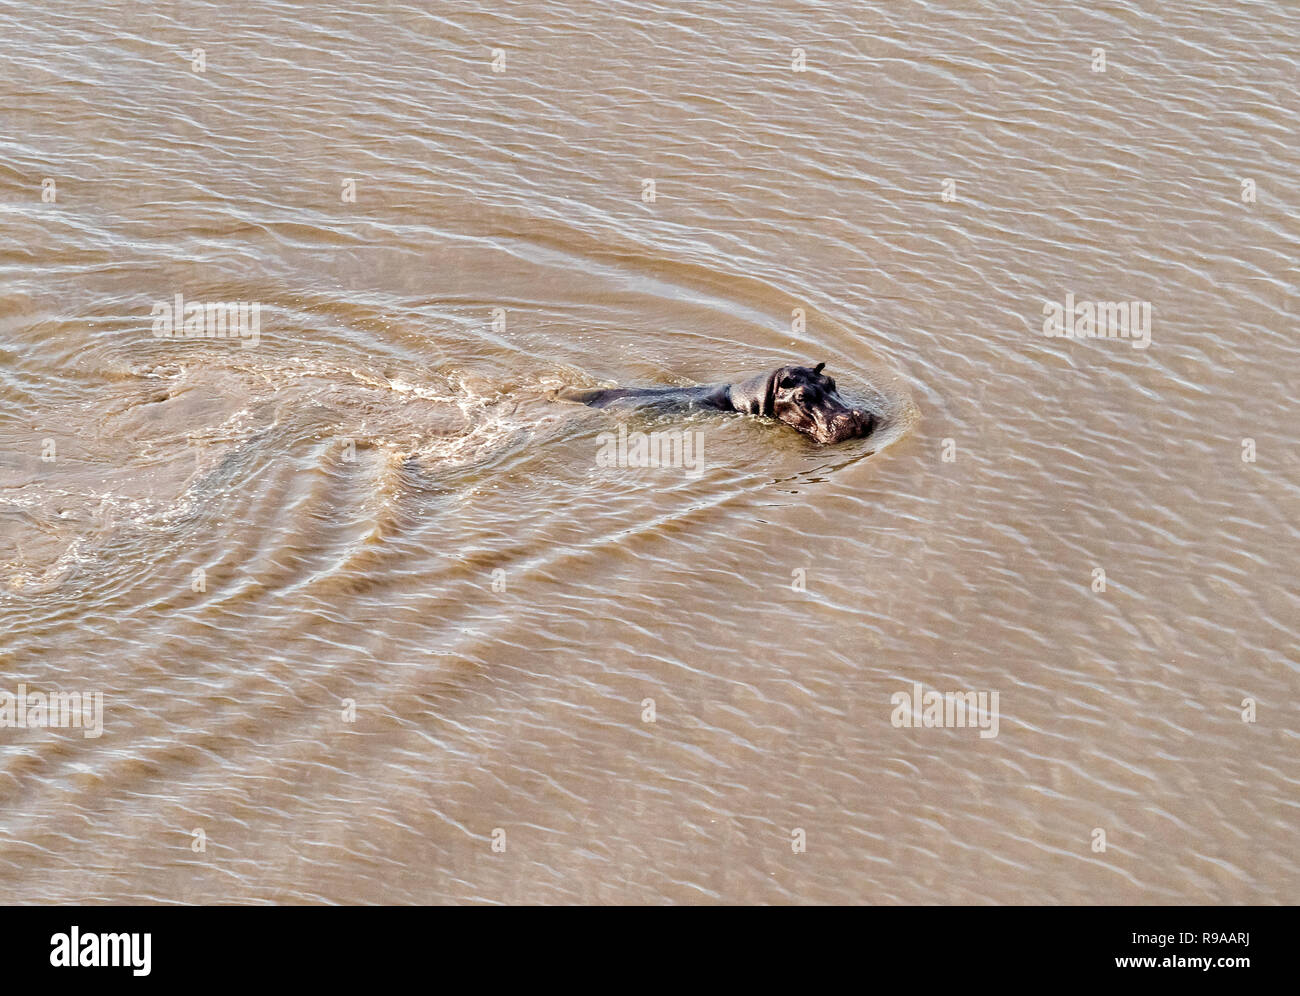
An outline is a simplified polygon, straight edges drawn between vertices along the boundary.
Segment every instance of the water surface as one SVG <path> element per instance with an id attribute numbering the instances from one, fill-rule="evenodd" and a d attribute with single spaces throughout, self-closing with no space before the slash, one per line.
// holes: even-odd
<path id="1" fill-rule="evenodd" d="M 1277 903 L 1296 899 L 1297 678 L 1296 197 L 1300 12 L 1289 3 L 629 3 L 63 3 L 0 3 L 0 687 L 103 692 L 104 731 L 0 729 L 0 902 Z M 552 402 L 562 386 L 708 383 L 817 360 L 873 404 L 885 425 L 870 444 L 820 449 L 781 427 L 739 417 L 657 420 Z M 1151 303 L 1151 344 L 1043 336 L 1043 305 L 1065 298 Z M 916 683 L 936 691 L 998 691 L 1000 730 L 895 728 L 890 697 Z M 705 470 L 598 468 L 598 435 L 616 428 L 700 432 Z M 258 341 L 154 337 L 151 309 L 175 297 L 260 305 Z"/>

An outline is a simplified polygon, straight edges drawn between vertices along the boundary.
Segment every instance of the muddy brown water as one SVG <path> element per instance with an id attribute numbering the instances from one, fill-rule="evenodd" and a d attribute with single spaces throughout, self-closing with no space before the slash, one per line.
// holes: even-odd
<path id="1" fill-rule="evenodd" d="M 87 4 L 0 4 L 0 691 L 101 693 L 103 736 L 76 729 L 0 728 L 0 902 L 1293 903 L 1297 885 L 1297 397 L 1296 278 L 1300 12 L 1293 3 L 607 3 Z M 883 416 L 871 442 L 819 450 L 785 428 L 741 417 L 656 419 L 553 403 L 562 386 L 705 383 L 818 360 Z M 1151 340 L 1044 336 L 1045 304 L 1145 301 Z M 257 304 L 257 338 L 155 337 L 153 314 L 181 300 Z M 997 692 L 997 736 L 966 726 L 900 727 L 893 695 Z M 601 433 L 689 432 L 702 448 L 700 469 L 600 466 Z"/>

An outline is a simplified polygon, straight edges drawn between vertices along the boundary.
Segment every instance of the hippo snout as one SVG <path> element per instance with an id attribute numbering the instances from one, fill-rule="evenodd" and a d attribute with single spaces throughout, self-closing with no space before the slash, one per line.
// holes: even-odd
<path id="1" fill-rule="evenodd" d="M 831 441 L 836 442 L 857 438 L 863 438 L 870 434 L 874 427 L 874 416 L 859 409 L 853 409 L 847 411 L 833 423 L 835 438 Z"/>
<path id="2" fill-rule="evenodd" d="M 821 419 L 814 418 L 814 424 L 810 433 L 818 443 L 833 444 L 868 436 L 875 428 L 875 417 L 871 413 L 858 409 L 851 409 L 844 407 L 834 411 L 827 411 Z"/>

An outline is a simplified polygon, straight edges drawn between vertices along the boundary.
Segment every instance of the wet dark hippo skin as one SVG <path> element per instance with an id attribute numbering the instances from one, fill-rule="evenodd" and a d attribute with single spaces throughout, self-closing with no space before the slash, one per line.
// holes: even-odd
<path id="1" fill-rule="evenodd" d="M 682 411 L 706 411 L 739 412 L 781 421 L 822 444 L 831 444 L 868 436 L 876 426 L 874 414 L 849 406 L 838 394 L 834 380 L 823 373 L 825 362 L 814 367 L 786 366 L 738 382 L 688 387 L 569 389 L 558 394 L 560 399 L 580 402 L 592 407 L 628 406 L 665 412 Z"/>

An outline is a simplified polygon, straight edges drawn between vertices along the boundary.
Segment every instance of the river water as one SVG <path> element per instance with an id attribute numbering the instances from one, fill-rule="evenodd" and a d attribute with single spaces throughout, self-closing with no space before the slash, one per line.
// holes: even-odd
<path id="1" fill-rule="evenodd" d="M 0 3 L 0 693 L 102 695 L 102 730 L 0 727 L 0 901 L 438 903 L 1275 903 L 1296 901 L 1298 531 L 1296 290 L 1300 11 L 1293 2 L 792 2 L 86 3 Z M 711 383 L 819 361 L 882 418 L 872 440 L 820 449 L 787 428 L 739 416 L 645 417 L 553 401 L 559 387 Z M 1045 313 L 1068 300 L 1149 305 L 1149 339 L 1047 337 Z M 688 432 L 703 460 L 696 468 L 602 466 L 603 433 Z M 896 701 L 927 693 L 997 693 L 997 727 L 902 725 Z M 243 336 L 156 335 L 177 295 L 186 303 L 246 302 Z"/>

